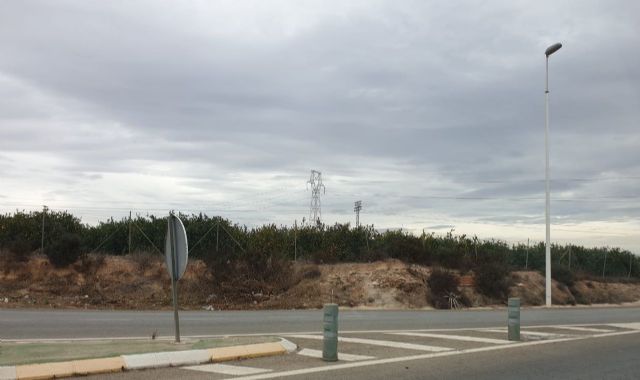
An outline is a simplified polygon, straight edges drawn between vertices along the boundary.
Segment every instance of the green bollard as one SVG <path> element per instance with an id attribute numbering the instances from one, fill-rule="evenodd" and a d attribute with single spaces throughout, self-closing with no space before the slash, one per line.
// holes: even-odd
<path id="1" fill-rule="evenodd" d="M 520 298 L 508 298 L 508 341 L 520 341 Z"/>
<path id="2" fill-rule="evenodd" d="M 323 310 L 323 346 L 322 359 L 325 361 L 337 361 L 338 359 L 337 353 L 338 333 L 338 304 L 325 304 Z"/>

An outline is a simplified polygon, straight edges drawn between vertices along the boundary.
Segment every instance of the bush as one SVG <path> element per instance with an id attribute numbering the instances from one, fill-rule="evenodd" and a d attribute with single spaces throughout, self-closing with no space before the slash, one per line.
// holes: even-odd
<path id="1" fill-rule="evenodd" d="M 552 278 L 560 283 L 565 285 L 569 287 L 573 286 L 575 282 L 575 277 L 573 273 L 567 267 L 562 265 L 557 264 L 552 267 Z"/>
<path id="2" fill-rule="evenodd" d="M 437 268 L 432 271 L 432 272 L 427 282 L 430 290 L 431 300 L 434 307 L 440 309 L 444 309 L 449 308 L 449 297 L 456 296 L 459 294 L 458 289 L 459 281 L 456 275 L 449 271 Z"/>
<path id="3" fill-rule="evenodd" d="M 481 265 L 475 269 L 475 285 L 478 292 L 486 296 L 497 299 L 504 300 L 507 298 L 509 289 L 509 268 L 505 263 L 497 262 L 489 262 Z"/>
<path id="4" fill-rule="evenodd" d="M 64 234 L 57 240 L 52 243 L 45 251 L 51 263 L 56 267 L 65 267 L 75 262 L 80 256 L 81 251 L 80 248 L 80 239 L 78 235 L 72 234 Z"/>
<path id="5" fill-rule="evenodd" d="M 209 269 L 214 276 L 214 280 L 217 285 L 227 285 L 233 288 L 233 292 L 240 294 L 248 294 L 252 292 L 259 292 L 267 294 L 288 289 L 294 280 L 292 264 L 290 260 L 282 255 L 276 254 L 269 254 L 253 249 L 243 252 L 240 256 L 227 259 L 227 261 L 215 260 L 208 260 L 207 265 Z"/>
<path id="6" fill-rule="evenodd" d="M 20 239 L 12 242 L 8 245 L 8 250 L 12 252 L 16 261 L 21 262 L 25 262 L 29 260 L 29 255 L 32 251 L 29 243 L 24 240 Z"/>
<path id="7" fill-rule="evenodd" d="M 312 255 L 314 263 L 319 264 L 331 264 L 339 262 L 338 252 L 334 246 L 331 246 L 326 249 L 322 250 L 315 251 Z"/>
<path id="8" fill-rule="evenodd" d="M 403 231 L 387 231 L 382 234 L 376 235 L 374 233 L 370 248 L 382 250 L 385 256 L 407 262 L 414 263 L 418 263 L 428 265 L 431 263 L 431 257 L 424 248 L 422 238 L 415 236 Z"/>

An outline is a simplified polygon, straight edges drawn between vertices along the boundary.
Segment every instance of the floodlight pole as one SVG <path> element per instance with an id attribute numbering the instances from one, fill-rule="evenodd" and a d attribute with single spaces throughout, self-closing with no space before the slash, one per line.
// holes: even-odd
<path id="1" fill-rule="evenodd" d="M 546 49 L 545 54 L 546 59 L 545 72 L 546 72 L 545 79 L 545 190 L 546 194 L 545 203 L 545 218 L 546 228 L 545 251 L 545 294 L 546 306 L 549 307 L 552 305 L 551 290 L 551 257 L 550 234 L 550 196 L 549 173 L 549 145 L 548 141 L 549 129 L 549 101 L 548 68 L 549 56 L 558 50 L 563 46 L 559 42 Z"/>

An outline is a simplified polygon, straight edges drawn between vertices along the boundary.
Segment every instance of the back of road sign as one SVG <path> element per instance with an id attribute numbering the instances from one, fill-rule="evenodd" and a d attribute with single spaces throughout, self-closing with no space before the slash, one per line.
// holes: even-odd
<path id="1" fill-rule="evenodd" d="M 168 272 L 175 282 L 180 279 L 184 273 L 186 269 L 188 258 L 188 245 L 186 231 L 182 222 L 177 216 L 170 214 L 168 220 L 168 228 L 165 243 L 165 256 Z"/>

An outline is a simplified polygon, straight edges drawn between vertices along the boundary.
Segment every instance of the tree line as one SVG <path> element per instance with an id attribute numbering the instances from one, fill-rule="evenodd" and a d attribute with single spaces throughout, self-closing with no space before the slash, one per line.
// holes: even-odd
<path id="1" fill-rule="evenodd" d="M 371 225 L 354 228 L 348 224 L 289 226 L 271 224 L 250 228 L 220 217 L 201 214 L 179 214 L 186 230 L 190 249 L 189 256 L 221 264 L 237 259 L 260 262 L 270 259 L 305 260 L 322 263 L 351 262 L 365 262 L 393 258 L 412 263 L 437 266 L 466 271 L 488 262 L 503 263 L 513 270 L 526 269 L 544 271 L 545 255 L 544 243 L 524 244 L 510 244 L 496 239 L 482 240 L 474 236 L 426 233 L 417 235 L 401 230 L 378 231 Z M 80 219 L 66 211 L 17 211 L 0 215 L 0 247 L 5 251 L 26 254 L 44 249 L 44 254 L 57 249 L 57 255 L 66 255 L 64 242 L 73 241 L 75 252 L 117 255 L 139 252 L 163 253 L 167 218 L 148 215 L 117 219 L 111 218 L 94 225 L 83 224 Z M 631 252 L 618 248 L 553 244 L 552 249 L 552 262 L 557 271 L 567 271 L 605 277 L 639 277 L 640 265 Z"/>

